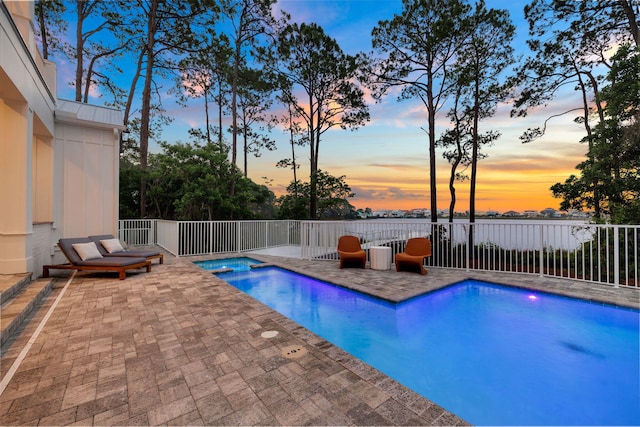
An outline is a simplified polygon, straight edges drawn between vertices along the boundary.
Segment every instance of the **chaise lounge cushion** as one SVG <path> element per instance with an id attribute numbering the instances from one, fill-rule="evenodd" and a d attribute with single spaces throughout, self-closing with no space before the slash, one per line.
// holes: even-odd
<path id="1" fill-rule="evenodd" d="M 83 262 L 83 260 L 73 246 L 75 244 L 82 244 L 93 243 L 90 239 L 86 238 L 64 238 L 59 240 L 59 245 L 62 251 L 69 261 L 69 262 L 73 264 L 77 264 Z"/>
<path id="2" fill-rule="evenodd" d="M 90 242 L 88 243 L 77 243 L 71 244 L 73 248 L 77 253 L 83 262 L 87 260 L 103 258 L 97 247 L 95 243 Z"/>
<path id="3" fill-rule="evenodd" d="M 124 251 L 124 249 L 122 245 L 118 239 L 112 238 L 113 239 L 108 239 L 100 240 L 99 242 L 105 249 L 108 253 L 115 253 Z"/>
<path id="4" fill-rule="evenodd" d="M 127 266 L 146 261 L 143 257 L 117 257 L 103 257 L 83 260 L 74 247 L 74 245 L 83 244 L 92 244 L 96 246 L 94 242 L 87 238 L 64 238 L 59 240 L 59 246 L 71 264 L 82 266 L 89 266 L 93 265 L 100 266 L 112 267 Z"/>
<path id="5" fill-rule="evenodd" d="M 163 254 L 157 251 L 141 250 L 134 250 L 124 249 L 121 251 L 109 252 L 103 243 L 105 241 L 112 241 L 114 240 L 120 243 L 120 241 L 111 235 L 96 235 L 94 236 L 89 236 L 90 240 L 96 243 L 99 250 L 103 257 L 119 257 L 117 258 L 128 257 L 145 258 L 148 260 L 155 258 L 159 259 L 160 264 L 163 264 Z M 124 246 L 121 243 L 120 246 Z"/>

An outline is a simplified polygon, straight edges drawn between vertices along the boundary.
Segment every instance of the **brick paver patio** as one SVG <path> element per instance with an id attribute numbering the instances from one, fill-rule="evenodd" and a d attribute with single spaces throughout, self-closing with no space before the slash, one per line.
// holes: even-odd
<path id="1" fill-rule="evenodd" d="M 179 259 L 167 256 L 165 265 L 154 265 L 151 273 L 130 273 L 124 282 L 107 273 L 77 274 L 66 289 L 59 302 L 0 397 L 0 425 L 451 425 L 466 425 L 465 421 L 403 386 L 193 264 L 190 260 L 215 258 L 222 256 Z M 339 270 L 336 261 L 310 261 L 261 255 L 255 257 L 300 272 L 392 300 L 403 299 L 471 277 L 573 295 L 639 308 L 640 291 L 525 275 L 486 273 L 432 269 L 427 276 L 404 272 L 351 269 Z M 18 338 L 3 347 L 1 372 L 4 379 L 52 303 L 60 295 L 68 279 L 61 275 L 55 290 Z M 266 331 L 278 331 L 277 337 L 261 336 Z M 302 349 L 293 356 L 286 349 Z"/>

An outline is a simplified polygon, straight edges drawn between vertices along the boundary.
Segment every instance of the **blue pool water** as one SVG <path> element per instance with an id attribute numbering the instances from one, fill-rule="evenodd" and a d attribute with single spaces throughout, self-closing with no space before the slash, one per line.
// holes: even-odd
<path id="1" fill-rule="evenodd" d="M 450 411 L 475 425 L 640 425 L 640 311 L 598 304 L 475 281 L 466 281 L 399 304 L 394 304 L 274 267 L 267 267 L 247 272 L 220 273 L 219 277 Z"/>
<path id="2" fill-rule="evenodd" d="M 258 260 L 246 257 L 233 257 L 235 258 L 230 258 L 211 260 L 193 262 L 197 265 L 206 270 L 216 270 L 229 268 L 235 271 L 250 271 L 252 265 L 260 264 L 263 262 Z"/>

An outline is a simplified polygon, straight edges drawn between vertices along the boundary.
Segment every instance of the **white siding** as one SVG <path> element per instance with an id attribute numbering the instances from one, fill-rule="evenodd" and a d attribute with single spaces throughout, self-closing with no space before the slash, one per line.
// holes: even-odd
<path id="1" fill-rule="evenodd" d="M 118 183 L 117 170 L 114 166 L 117 150 L 113 129 L 92 129 L 66 123 L 57 125 L 56 156 L 60 156 L 63 170 L 63 201 L 62 212 L 64 237 L 80 237 L 96 234 L 117 234 L 117 214 L 118 198 Z"/>

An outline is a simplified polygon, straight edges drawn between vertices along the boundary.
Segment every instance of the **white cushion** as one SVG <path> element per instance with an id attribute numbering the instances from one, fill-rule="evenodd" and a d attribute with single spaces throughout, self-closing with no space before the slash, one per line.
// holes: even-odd
<path id="1" fill-rule="evenodd" d="M 80 243 L 72 244 L 72 246 L 79 256 L 84 261 L 92 259 L 103 258 L 96 245 L 93 241 L 89 243 Z"/>
<path id="2" fill-rule="evenodd" d="M 105 249 L 108 253 L 113 253 L 125 251 L 119 240 L 114 238 L 115 239 L 100 240 L 100 242 Z"/>

